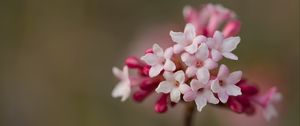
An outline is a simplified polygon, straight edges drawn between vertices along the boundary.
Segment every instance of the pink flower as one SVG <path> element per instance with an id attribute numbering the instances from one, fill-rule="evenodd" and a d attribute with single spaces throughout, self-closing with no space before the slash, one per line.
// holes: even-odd
<path id="1" fill-rule="evenodd" d="M 241 79 L 242 73 L 241 71 L 237 71 L 230 73 L 229 74 L 229 69 L 224 65 L 222 64 L 220 67 L 217 77 L 217 78 L 212 81 L 212 83 L 211 88 L 213 92 L 218 94 L 218 97 L 222 103 L 226 103 L 228 99 L 229 96 L 237 96 L 242 94 L 240 87 L 236 86 L 236 85 Z"/>
<path id="2" fill-rule="evenodd" d="M 189 78 L 190 77 L 194 76 L 199 68 L 206 69 L 208 69 L 204 71 L 207 71 L 216 68 L 218 64 L 210 58 L 209 57 L 209 51 L 207 45 L 205 43 L 201 43 L 201 44 L 197 50 L 197 52 L 196 53 L 192 55 L 188 53 L 183 53 L 181 56 L 182 61 L 186 64 L 187 68 L 186 70 L 186 74 Z"/>
<path id="3" fill-rule="evenodd" d="M 113 73 L 120 81 L 113 90 L 112 93 L 112 95 L 114 98 L 121 97 L 121 101 L 125 101 L 130 95 L 131 90 L 131 86 L 130 79 L 128 73 L 128 67 L 126 66 L 124 66 L 122 71 L 119 69 L 115 67 L 113 67 Z"/>
<path id="4" fill-rule="evenodd" d="M 273 104 L 273 103 L 278 102 L 282 99 L 282 95 L 281 94 L 277 92 L 277 88 L 276 87 L 272 87 L 267 93 L 261 96 L 258 96 L 254 98 L 255 102 L 259 104 L 262 109 L 262 110 L 263 115 L 268 122 L 269 120 L 270 122 L 271 118 L 278 116 L 278 114 Z"/>
<path id="5" fill-rule="evenodd" d="M 191 24 L 186 24 L 184 31 L 185 32 L 178 32 L 170 31 L 170 35 L 172 39 L 176 43 L 174 46 L 174 53 L 176 54 L 180 53 L 184 50 L 189 53 L 192 54 L 196 52 L 197 50 L 198 44 L 204 41 L 205 37 L 203 36 L 196 36 L 195 27 Z"/>
<path id="6" fill-rule="evenodd" d="M 183 99 L 188 102 L 192 101 L 196 101 L 195 102 L 197 106 L 197 110 L 200 112 L 202 111 L 203 107 L 205 107 L 207 105 L 207 101 L 208 103 L 217 104 L 219 103 L 219 100 L 215 97 L 210 88 L 210 83 L 204 83 L 196 79 L 194 79 L 190 82 L 191 88 L 192 89 L 184 93 Z"/>
<path id="7" fill-rule="evenodd" d="M 238 60 L 238 58 L 235 54 L 231 53 L 236 48 L 240 41 L 240 37 L 233 37 L 225 38 L 224 40 L 224 37 L 221 32 L 217 31 L 216 31 L 213 36 L 213 38 L 208 38 L 207 43 L 208 46 L 211 50 L 211 55 L 213 60 L 217 61 L 221 60 L 223 56 L 229 59 L 236 60 Z"/>
<path id="8" fill-rule="evenodd" d="M 163 75 L 165 79 L 165 81 L 160 82 L 160 83 L 156 89 L 155 91 L 158 93 L 166 93 L 164 94 L 170 93 L 170 98 L 172 102 L 178 103 L 180 99 L 181 94 L 185 92 L 189 87 L 188 86 L 185 82 L 185 75 L 183 71 L 181 70 L 182 71 L 178 71 L 175 73 L 167 72 L 166 70 Z"/>
<path id="9" fill-rule="evenodd" d="M 148 53 L 140 58 L 144 61 L 147 62 L 145 63 L 151 66 L 150 70 L 149 71 L 149 75 L 150 77 L 154 77 L 158 75 L 159 75 L 162 70 L 170 71 L 174 71 L 176 68 L 175 64 L 174 63 L 171 59 L 171 58 L 173 54 L 173 48 L 171 47 L 166 49 L 165 52 L 163 50 L 159 45 L 155 44 L 153 46 L 153 53 Z"/>

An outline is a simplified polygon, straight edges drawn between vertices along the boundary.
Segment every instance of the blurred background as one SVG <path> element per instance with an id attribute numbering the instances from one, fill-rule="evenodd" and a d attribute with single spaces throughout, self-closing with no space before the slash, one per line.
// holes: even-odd
<path id="1" fill-rule="evenodd" d="M 182 11 L 183 5 L 191 5 L 197 7 L 205 3 L 219 3 L 235 11 L 242 22 L 241 43 L 235 52 L 241 59 L 237 62 L 227 61 L 231 69 L 243 69 L 245 76 L 265 89 L 269 88 L 273 85 L 278 86 L 283 95 L 283 100 L 277 107 L 279 111 L 279 116 L 269 123 L 265 122 L 259 114 L 254 117 L 248 117 L 224 110 L 208 107 L 202 112 L 197 114 L 194 121 L 195 125 L 223 126 L 246 125 L 268 126 L 299 126 L 299 0 L 168 0 L 123 0 L 118 1 L 106 0 L 0 0 L 0 126 L 7 126 L 149 126 L 176 126 L 182 124 L 182 106 L 178 106 L 164 114 L 156 114 L 153 110 L 153 99 L 147 99 L 145 103 L 137 104 L 131 100 L 122 103 L 117 99 L 111 98 L 111 92 L 117 81 L 111 73 L 111 68 L 115 66 L 122 67 L 122 62 L 128 54 L 136 53 L 139 57 L 145 48 L 139 46 L 145 43 L 149 45 L 168 37 L 169 31 L 175 29 L 183 30 L 184 26 Z"/>

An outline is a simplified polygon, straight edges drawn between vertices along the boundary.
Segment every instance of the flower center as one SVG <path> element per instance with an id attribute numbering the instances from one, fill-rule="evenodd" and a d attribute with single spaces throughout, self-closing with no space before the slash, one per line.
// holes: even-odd
<path id="1" fill-rule="evenodd" d="M 197 61 L 196 64 L 197 67 L 202 67 L 204 65 L 202 61 Z"/>

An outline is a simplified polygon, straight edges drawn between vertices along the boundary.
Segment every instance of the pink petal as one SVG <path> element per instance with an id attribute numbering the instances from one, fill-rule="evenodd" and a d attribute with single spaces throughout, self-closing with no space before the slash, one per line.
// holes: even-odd
<path id="1" fill-rule="evenodd" d="M 180 93 L 179 89 L 175 88 L 174 87 L 170 93 L 170 97 L 172 102 L 178 103 L 179 102 L 181 93 Z"/>
<path id="2" fill-rule="evenodd" d="M 202 111 L 203 107 L 207 105 L 207 101 L 206 98 L 205 98 L 201 96 L 197 96 L 195 100 L 195 102 L 197 106 L 197 109 L 200 113 Z"/>
<path id="3" fill-rule="evenodd" d="M 238 60 L 238 58 L 235 54 L 228 52 L 227 53 L 223 53 L 223 56 L 229 59 L 234 60 Z"/>
<path id="4" fill-rule="evenodd" d="M 210 78 L 210 74 L 208 69 L 204 67 L 203 67 L 199 69 L 198 68 L 197 74 L 196 72 L 197 78 L 200 82 L 204 84 L 208 83 L 208 81 Z"/>
<path id="5" fill-rule="evenodd" d="M 195 76 L 198 69 L 194 66 L 189 66 L 191 67 L 187 67 L 186 71 L 186 75 L 187 77 L 191 77 Z"/>
<path id="6" fill-rule="evenodd" d="M 216 44 L 221 44 L 222 43 L 224 38 L 222 33 L 219 31 L 215 31 L 213 37 L 216 42 Z"/>
<path id="7" fill-rule="evenodd" d="M 226 93 L 225 91 L 220 91 L 219 93 L 218 91 L 218 96 L 219 98 L 222 103 L 226 103 L 227 102 L 229 97 Z"/>
<path id="8" fill-rule="evenodd" d="M 196 91 L 200 89 L 200 88 L 204 88 L 206 86 L 199 81 L 195 79 L 192 79 L 191 83 L 190 81 L 191 89 L 194 91 Z"/>
<path id="9" fill-rule="evenodd" d="M 160 73 L 163 69 L 163 66 L 161 65 L 155 65 L 151 67 L 149 71 L 149 75 L 150 77 L 154 77 L 160 74 Z"/>
<path id="10" fill-rule="evenodd" d="M 179 88 L 180 92 L 183 94 L 189 91 L 190 90 L 192 89 L 186 84 L 180 84 L 178 88 Z"/>
<path id="11" fill-rule="evenodd" d="M 185 75 L 183 71 L 181 70 L 179 71 L 177 71 L 174 75 L 175 80 L 179 82 L 180 84 L 184 83 L 185 79 Z"/>
<path id="12" fill-rule="evenodd" d="M 222 80 L 228 77 L 229 75 L 229 70 L 227 66 L 223 64 L 222 64 L 219 69 L 217 77 Z"/>
<path id="13" fill-rule="evenodd" d="M 175 54 L 177 54 L 181 53 L 184 49 L 184 47 L 180 44 L 176 44 L 173 46 L 173 50 Z"/>
<path id="14" fill-rule="evenodd" d="M 211 38 L 207 38 L 206 42 L 207 46 L 211 49 L 213 49 L 217 46 L 215 41 Z"/>
<path id="15" fill-rule="evenodd" d="M 171 83 L 167 81 L 162 81 L 155 90 L 157 93 L 167 93 L 172 92 L 170 91 L 174 88 L 174 84 Z"/>
<path id="16" fill-rule="evenodd" d="M 227 85 L 226 88 L 226 93 L 231 96 L 237 96 L 242 94 L 240 87 L 239 87 L 235 85 Z"/>
<path id="17" fill-rule="evenodd" d="M 196 60 L 194 56 L 193 56 L 188 53 L 183 53 L 181 56 L 181 60 L 188 66 L 194 66 L 196 64 Z"/>
<path id="18" fill-rule="evenodd" d="M 195 42 L 193 42 L 193 43 L 188 46 L 187 46 L 183 49 L 186 49 L 184 50 L 191 54 L 194 54 L 197 50 L 197 46 L 199 45 Z"/>
<path id="19" fill-rule="evenodd" d="M 222 88 L 219 83 L 219 80 L 217 79 L 212 81 L 210 82 L 212 82 L 211 85 L 211 89 L 214 93 L 218 93 L 221 89 L 222 91 L 221 87 Z"/>
<path id="20" fill-rule="evenodd" d="M 190 102 L 196 99 L 196 95 L 197 96 L 195 92 L 191 90 L 190 90 L 186 92 L 185 92 L 183 96 L 184 101 L 189 102 Z"/>
<path id="21" fill-rule="evenodd" d="M 168 71 L 173 71 L 177 68 L 176 67 L 174 63 L 174 62 L 168 59 L 167 58 L 164 65 L 164 69 Z"/>
<path id="22" fill-rule="evenodd" d="M 193 43 L 198 43 L 196 44 L 204 43 L 208 40 L 207 39 L 205 36 L 201 35 L 197 36 L 196 36 L 193 41 Z"/>
<path id="23" fill-rule="evenodd" d="M 216 62 L 211 59 L 208 59 L 204 61 L 204 67 L 209 68 L 207 69 L 211 70 L 217 67 L 218 65 Z"/>
<path id="24" fill-rule="evenodd" d="M 184 31 L 184 33 L 186 37 L 187 40 L 193 40 L 195 37 L 196 36 L 195 29 L 194 25 L 190 23 L 186 24 Z"/>
<path id="25" fill-rule="evenodd" d="M 234 48 L 235 50 L 240 41 L 240 37 L 230 37 L 228 38 L 227 38 L 223 41 L 222 46 L 222 52 L 230 52 L 234 50 Z"/>
<path id="26" fill-rule="evenodd" d="M 217 61 L 221 60 L 223 56 L 222 55 L 218 50 L 214 49 L 212 49 L 211 52 L 212 59 L 215 61 Z"/>
<path id="27" fill-rule="evenodd" d="M 177 43 L 183 43 L 185 40 L 185 34 L 181 32 L 176 32 L 170 31 L 170 35 L 172 40 L 173 41 Z"/>
<path id="28" fill-rule="evenodd" d="M 173 47 L 170 47 L 166 49 L 164 53 L 164 57 L 168 59 L 171 59 L 173 54 Z"/>
<path id="29" fill-rule="evenodd" d="M 231 84 L 232 85 L 236 84 L 240 81 L 242 76 L 242 72 L 240 71 L 237 71 L 230 73 L 227 79 L 226 80 L 226 84 Z"/>
<path id="30" fill-rule="evenodd" d="M 164 53 L 162 48 L 157 44 L 154 44 L 153 46 L 153 50 L 154 54 L 155 54 L 160 57 L 163 57 Z"/>
<path id="31" fill-rule="evenodd" d="M 163 78 L 164 76 L 165 80 L 170 81 L 174 81 L 175 79 L 174 78 L 174 74 L 171 72 L 165 71 L 163 74 Z"/>
<path id="32" fill-rule="evenodd" d="M 160 63 L 160 61 L 159 57 L 151 53 L 149 53 L 141 57 L 141 61 L 142 60 L 147 64 L 152 66 Z"/>
<path id="33" fill-rule="evenodd" d="M 197 53 L 196 54 L 196 58 L 201 60 L 202 61 L 206 60 L 207 59 L 209 55 L 209 51 L 207 45 L 204 43 L 202 43 L 199 47 Z"/>
<path id="34" fill-rule="evenodd" d="M 219 101 L 214 95 L 211 91 L 206 91 L 205 94 L 205 96 L 208 102 L 214 104 L 218 104 L 219 102 Z"/>

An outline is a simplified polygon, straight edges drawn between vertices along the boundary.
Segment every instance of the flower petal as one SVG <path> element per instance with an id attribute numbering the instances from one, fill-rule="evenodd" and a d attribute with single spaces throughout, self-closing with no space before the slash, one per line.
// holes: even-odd
<path id="1" fill-rule="evenodd" d="M 189 24 L 186 24 L 184 31 L 185 36 L 187 40 L 193 40 L 195 38 L 196 34 L 194 25 L 190 24 L 192 23 L 187 23 Z"/>
<path id="2" fill-rule="evenodd" d="M 207 90 L 209 91 L 205 91 L 205 96 L 208 102 L 214 104 L 218 104 L 219 102 L 219 101 L 214 95 L 211 91 Z"/>
<path id="3" fill-rule="evenodd" d="M 237 96 L 242 94 L 240 87 L 239 87 L 235 85 L 227 85 L 226 88 L 226 93 L 231 96 Z"/>
<path id="4" fill-rule="evenodd" d="M 208 40 L 207 39 L 205 36 L 201 35 L 197 36 L 196 36 L 193 41 L 194 44 L 194 42 L 198 44 L 203 43 L 204 43 Z"/>
<path id="5" fill-rule="evenodd" d="M 187 46 L 183 49 L 186 49 L 184 50 L 191 54 L 194 54 L 197 50 L 198 45 L 197 42 L 194 41 L 193 43 L 188 46 Z"/>
<path id="6" fill-rule="evenodd" d="M 219 83 L 219 81 L 217 78 L 216 80 L 212 80 L 211 83 L 211 89 L 214 93 L 218 93 L 221 89 L 222 88 Z"/>
<path id="7" fill-rule="evenodd" d="M 200 89 L 200 88 L 204 88 L 206 86 L 199 81 L 195 79 L 191 79 L 193 80 L 190 82 L 191 89 L 194 91 L 196 91 Z"/>
<path id="8" fill-rule="evenodd" d="M 223 34 L 219 31 L 215 31 L 213 37 L 216 42 L 216 44 L 221 44 L 222 43 L 224 38 Z"/>
<path id="9" fill-rule="evenodd" d="M 164 70 L 170 71 L 174 71 L 176 68 L 176 66 L 174 62 L 169 59 L 166 59 L 164 66 Z"/>
<path id="10" fill-rule="evenodd" d="M 163 69 L 163 66 L 161 65 L 155 65 L 151 67 L 149 71 L 149 75 L 150 77 L 154 77 L 160 74 L 160 73 Z"/>
<path id="11" fill-rule="evenodd" d="M 176 44 L 173 46 L 173 50 L 175 54 L 179 54 L 180 53 L 184 50 L 184 46 L 183 46 L 180 44 Z"/>
<path id="12" fill-rule="evenodd" d="M 222 64 L 219 69 L 217 77 L 221 80 L 223 80 L 229 76 L 229 70 L 227 66 L 223 64 Z"/>
<path id="13" fill-rule="evenodd" d="M 153 50 L 154 54 L 155 54 L 160 57 L 163 57 L 164 53 L 162 48 L 157 44 L 154 44 L 152 48 L 153 48 Z"/>
<path id="14" fill-rule="evenodd" d="M 196 60 L 195 57 L 194 57 L 188 53 L 183 53 L 181 56 L 181 60 L 188 66 L 194 66 L 196 64 Z"/>
<path id="15" fill-rule="evenodd" d="M 203 61 L 207 59 L 209 55 L 209 51 L 207 45 L 204 43 L 202 43 L 199 47 L 196 54 L 196 58 L 201 60 L 202 61 Z"/>
<path id="16" fill-rule="evenodd" d="M 174 75 L 175 80 L 179 82 L 180 84 L 184 83 L 185 79 L 185 75 L 183 71 L 181 70 L 179 71 L 177 71 Z"/>
<path id="17" fill-rule="evenodd" d="M 225 57 L 232 60 L 238 60 L 238 58 L 235 54 L 228 52 L 224 53 L 222 53 L 224 57 Z"/>
<path id="18" fill-rule="evenodd" d="M 171 59 L 173 54 L 173 47 L 170 47 L 166 49 L 164 53 L 164 57 L 168 59 Z"/>
<path id="19" fill-rule="evenodd" d="M 204 61 L 204 67 L 209 68 L 207 69 L 211 70 L 217 67 L 218 65 L 215 61 L 211 59 L 208 59 Z"/>
<path id="20" fill-rule="evenodd" d="M 222 51 L 225 52 L 230 52 L 234 50 L 234 48 L 235 50 L 240 41 L 240 37 L 230 37 L 228 38 L 227 38 L 223 41 L 222 46 Z"/>
<path id="21" fill-rule="evenodd" d="M 168 81 L 162 81 L 155 90 L 157 93 L 167 93 L 171 92 L 174 87 L 174 84 L 173 84 Z"/>
<path id="22" fill-rule="evenodd" d="M 220 100 L 222 103 L 226 103 L 227 102 L 229 97 L 224 90 L 222 90 L 218 92 L 218 96 Z"/>
<path id="23" fill-rule="evenodd" d="M 188 90 L 190 91 L 185 92 L 183 96 L 184 101 L 189 102 L 190 102 L 196 99 L 197 94 L 193 91 L 192 90 Z"/>
<path id="24" fill-rule="evenodd" d="M 170 94 L 171 101 L 177 103 L 179 102 L 181 93 L 180 93 L 179 89 L 175 88 L 173 88 Z"/>
<path id="25" fill-rule="evenodd" d="M 202 111 L 203 107 L 207 105 L 207 101 L 205 97 L 199 96 L 197 96 L 195 100 L 195 102 L 197 106 L 197 109 L 200 113 Z"/>
<path id="26" fill-rule="evenodd" d="M 241 80 L 242 74 L 242 72 L 240 71 L 237 71 L 230 73 L 227 79 L 226 80 L 226 84 L 232 84 L 233 85 L 237 83 Z"/>
<path id="27" fill-rule="evenodd" d="M 186 76 L 188 77 L 192 77 L 196 75 L 198 69 L 194 66 L 189 66 L 191 67 L 187 67 L 186 72 Z"/>
<path id="28" fill-rule="evenodd" d="M 197 75 L 197 79 L 202 83 L 204 84 L 208 83 L 208 81 L 210 78 L 210 74 L 208 69 L 204 67 L 203 67 L 199 69 L 198 68 L 196 75 Z"/>
<path id="29" fill-rule="evenodd" d="M 172 40 L 173 41 L 177 43 L 183 43 L 185 40 L 185 34 L 181 32 L 176 32 L 170 31 L 170 35 Z"/>
<path id="30" fill-rule="evenodd" d="M 119 79 L 123 79 L 124 77 L 123 72 L 119 69 L 117 67 L 113 67 L 113 69 L 112 70 L 114 75 Z"/>
<path id="31" fill-rule="evenodd" d="M 212 49 L 211 52 L 212 59 L 215 61 L 218 61 L 222 59 L 223 57 L 221 53 L 217 50 L 216 49 Z"/>
<path id="32" fill-rule="evenodd" d="M 188 85 L 184 83 L 185 84 L 180 84 L 179 87 L 178 87 L 181 93 L 184 94 L 190 90 L 192 89 L 188 86 Z"/>
<path id="33" fill-rule="evenodd" d="M 131 92 L 130 86 L 127 86 L 129 85 L 124 83 L 124 82 L 120 82 L 122 83 L 117 84 L 113 90 L 112 93 L 112 97 L 117 98 L 117 97 L 121 97 L 121 101 L 125 101 L 130 96 L 130 92 Z"/>
<path id="34" fill-rule="evenodd" d="M 147 53 L 147 54 L 141 57 L 141 61 L 142 60 L 147 64 L 152 66 L 160 63 L 160 60 L 158 56 L 154 54 L 150 53 Z"/>

